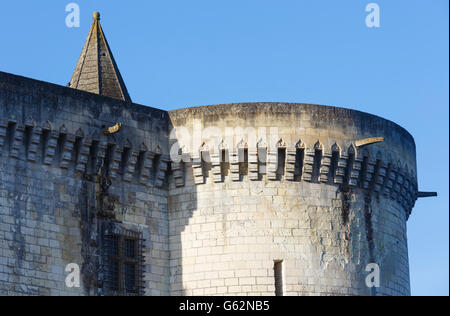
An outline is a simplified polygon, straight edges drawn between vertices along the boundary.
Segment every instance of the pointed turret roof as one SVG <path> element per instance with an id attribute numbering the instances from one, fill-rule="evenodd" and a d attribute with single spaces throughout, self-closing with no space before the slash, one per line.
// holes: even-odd
<path id="1" fill-rule="evenodd" d="M 131 103 L 131 99 L 115 61 L 107 41 L 100 24 L 100 13 L 95 12 L 93 16 L 94 20 L 74 72 L 70 82 L 68 86 L 72 88 L 86 91 L 126 101 Z"/>

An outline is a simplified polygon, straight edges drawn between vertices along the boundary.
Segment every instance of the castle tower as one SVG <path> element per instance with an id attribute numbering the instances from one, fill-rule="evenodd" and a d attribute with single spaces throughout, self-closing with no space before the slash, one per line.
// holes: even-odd
<path id="1" fill-rule="evenodd" d="M 185 154 L 192 158 L 183 162 L 189 169 L 184 184 L 172 183 L 169 197 L 172 295 L 410 295 L 410 286 L 406 224 L 417 197 L 422 196 L 417 190 L 416 153 L 414 140 L 408 132 L 396 124 L 376 116 L 346 109 L 304 104 L 266 103 L 205 106 L 169 112 L 171 121 L 178 132 L 174 139 Z M 380 287 L 373 287 L 365 281 L 374 268 L 379 268 Z M 175 178 L 180 167 L 173 168 Z"/>
<path id="2" fill-rule="evenodd" d="M 131 103 L 131 99 L 115 61 L 112 53 L 105 36 L 100 23 L 100 13 L 96 12 L 93 15 L 93 23 L 77 64 L 69 84 L 69 87 L 94 93 L 126 101 Z"/>
<path id="3" fill-rule="evenodd" d="M 344 108 L 296 103 L 251 103 L 215 105 L 166 111 L 132 103 L 100 25 L 100 15 L 94 12 L 94 21 L 69 86 L 65 87 L 0 72 L 0 273 L 0 295 L 381 295 L 410 295 L 410 283 L 406 225 L 417 198 L 436 195 L 418 191 L 415 141 L 403 127 L 377 116 Z M 67 286 L 67 270 L 80 272 L 81 286 Z M 367 282 L 368 274 L 377 272 L 380 282 Z"/>

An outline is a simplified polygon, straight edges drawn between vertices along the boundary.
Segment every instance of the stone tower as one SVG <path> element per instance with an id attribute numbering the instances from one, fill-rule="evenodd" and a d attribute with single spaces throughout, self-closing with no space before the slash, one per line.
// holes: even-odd
<path id="1" fill-rule="evenodd" d="M 88 37 L 84 46 L 72 77 L 68 86 L 72 88 L 78 89 L 98 94 L 131 102 L 131 99 L 115 61 L 112 53 L 105 36 L 100 23 L 100 13 L 96 12 L 93 15 L 93 22 Z"/>
<path id="2" fill-rule="evenodd" d="M 400 126 L 379 117 L 348 109 L 305 104 L 259 103 L 216 105 L 183 109 L 169 112 L 132 103 L 99 22 L 101 16 L 97 13 L 69 86 L 65 87 L 0 72 L 0 295 L 366 295 L 410 295 L 406 224 L 417 198 L 431 195 L 417 191 L 416 147 L 412 136 Z M 375 264 L 380 268 L 380 287 L 367 287 L 367 269 Z M 68 272 L 80 273 L 80 285 L 66 283 Z"/>
<path id="3" fill-rule="evenodd" d="M 171 286 L 174 294 L 208 295 L 212 294 L 265 295 L 280 293 L 287 295 L 410 295 L 406 224 L 417 196 L 415 149 L 413 138 L 402 128 L 391 122 L 375 116 L 347 109 L 303 104 L 257 103 L 220 105 L 178 110 L 169 113 L 172 123 L 176 129 L 175 140 L 186 153 L 190 153 L 189 170 L 184 186 L 169 190 L 169 222 L 171 241 Z M 365 281 L 368 274 L 365 269 L 373 263 L 380 267 L 382 287 L 368 288 Z M 172 167 L 175 179 L 180 174 L 177 167 Z M 201 139 L 196 135 L 196 131 L 203 131 Z"/>

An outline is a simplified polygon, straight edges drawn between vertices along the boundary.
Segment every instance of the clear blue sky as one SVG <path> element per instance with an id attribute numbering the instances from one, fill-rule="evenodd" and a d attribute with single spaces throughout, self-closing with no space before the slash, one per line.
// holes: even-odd
<path id="1" fill-rule="evenodd" d="M 92 22 L 92 12 L 98 10 L 102 15 L 102 24 L 133 101 L 142 104 L 169 110 L 188 106 L 251 101 L 274 101 L 301 102 L 349 107 L 385 117 L 405 127 L 416 139 L 420 190 L 439 191 L 439 197 L 419 200 L 408 223 L 412 295 L 449 295 L 449 169 L 449 83 L 448 0 L 382 0 L 309 1 L 223 0 L 108 1 L 104 0 L 78 0 L 81 10 L 81 28 L 67 28 L 65 7 L 70 1 L 21 1 L 2 0 L 0 4 L 0 25 L 2 41 L 0 52 L 0 70 L 63 85 L 69 81 Z M 365 6 L 372 1 L 378 3 L 381 10 L 381 29 L 368 29 L 365 24 Z"/>

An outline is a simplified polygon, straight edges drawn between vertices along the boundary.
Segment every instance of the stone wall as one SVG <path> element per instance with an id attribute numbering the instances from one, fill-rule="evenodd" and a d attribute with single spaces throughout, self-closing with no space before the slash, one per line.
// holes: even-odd
<path id="1" fill-rule="evenodd" d="M 275 281 L 274 263 L 283 262 L 283 291 L 285 295 L 410 295 L 406 231 L 406 221 L 414 204 L 417 190 L 414 141 L 408 133 L 396 124 L 374 116 L 351 110 L 302 104 L 281 104 L 261 103 L 223 105 L 187 109 L 170 112 L 171 121 L 176 130 L 172 137 L 172 144 L 180 148 L 183 159 L 176 168 L 186 172 L 172 175 L 182 181 L 172 181 L 169 195 L 171 288 L 174 295 L 275 295 Z M 372 291 L 365 286 L 366 265 L 377 262 L 381 270 L 381 288 Z M 385 137 L 385 142 L 357 148 L 354 141 L 370 137 Z"/>
<path id="2" fill-rule="evenodd" d="M 166 112 L 16 76 L 0 72 L 0 295 L 97 295 L 95 288 L 101 280 L 96 267 L 101 251 L 98 246 L 98 214 L 110 212 L 109 216 L 122 227 L 142 233 L 145 240 L 145 278 L 147 295 L 165 295 L 169 294 L 168 263 L 168 216 L 166 175 L 168 168 L 167 132 L 168 128 Z M 77 263 L 82 271 L 82 288 L 67 289 L 65 285 L 65 266 L 70 263 Z M 121 131 L 113 135 L 106 135 L 101 131 L 118 123 L 123 123 Z M 110 181 L 105 187 L 103 179 Z"/>
<path id="3" fill-rule="evenodd" d="M 144 241 L 144 278 L 146 295 L 272 295 L 278 292 L 288 295 L 406 295 L 410 294 L 406 224 L 417 197 L 417 182 L 414 140 L 405 130 L 390 121 L 357 111 L 316 105 L 264 103 L 219 105 L 167 112 L 0 72 L 0 295 L 102 295 L 103 274 L 100 269 L 103 247 L 100 229 L 106 221 L 115 223 L 111 229 L 126 229 L 142 234 Z M 378 263 L 381 269 L 381 289 L 370 290 L 365 285 L 366 267 L 370 263 Z M 81 267 L 82 287 L 69 289 L 65 286 L 66 264 L 75 263 Z M 357 148 L 355 141 L 371 137 L 385 137 L 383 142 Z M 116 134 L 104 133 L 110 126 L 122 126 Z"/>
<path id="4" fill-rule="evenodd" d="M 406 216 L 404 210 L 387 198 L 366 202 L 364 192 L 358 189 L 352 192 L 349 213 L 344 213 L 342 195 L 337 187 L 309 183 L 262 182 L 227 183 L 198 186 L 197 197 L 189 202 L 197 207 L 186 207 L 186 200 L 191 194 L 182 192 L 186 189 L 175 189 L 172 193 L 170 218 L 172 295 L 275 295 L 274 265 L 275 261 L 283 261 L 284 295 L 373 295 L 365 285 L 365 279 L 368 274 L 365 269 L 369 263 L 376 263 L 380 266 L 382 287 L 376 291 L 376 295 L 410 295 L 406 232 Z"/>

